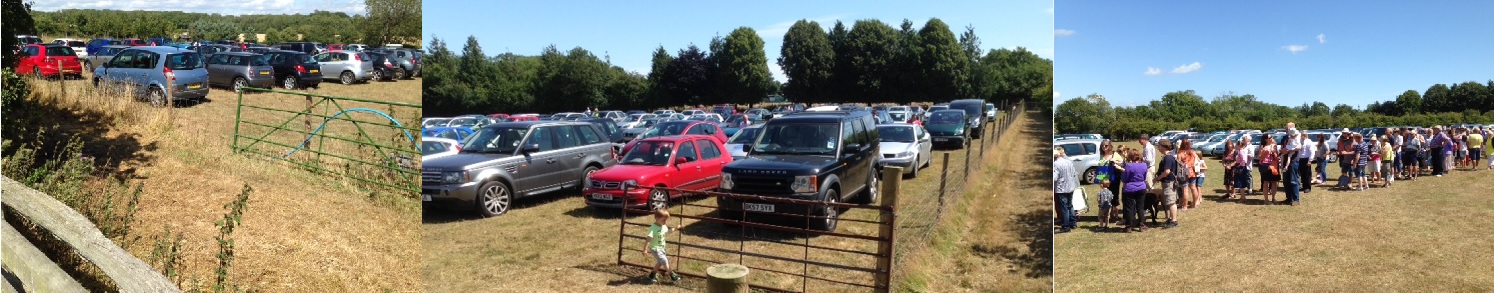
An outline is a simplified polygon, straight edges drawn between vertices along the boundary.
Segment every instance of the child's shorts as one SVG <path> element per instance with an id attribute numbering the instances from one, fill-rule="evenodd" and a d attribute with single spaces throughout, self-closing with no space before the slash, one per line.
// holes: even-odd
<path id="1" fill-rule="evenodd" d="M 1201 176 L 1190 179 L 1193 183 L 1192 186 L 1199 187 L 1200 187 L 1204 186 L 1205 178 L 1206 180 L 1205 176 Z"/>
<path id="2" fill-rule="evenodd" d="M 1366 166 L 1364 165 L 1357 165 L 1353 170 L 1354 176 L 1357 178 L 1366 178 L 1367 176 L 1366 170 Z"/>
<path id="3" fill-rule="evenodd" d="M 1250 170 L 1245 169 L 1241 169 L 1237 171 L 1235 181 L 1233 187 L 1236 188 L 1249 188 L 1252 183 L 1252 178 Z"/>
<path id="4" fill-rule="evenodd" d="M 656 261 L 656 265 L 661 266 L 668 267 L 669 263 L 667 255 L 663 250 L 656 249 L 650 248 L 649 250 L 650 254 L 654 257 Z"/>

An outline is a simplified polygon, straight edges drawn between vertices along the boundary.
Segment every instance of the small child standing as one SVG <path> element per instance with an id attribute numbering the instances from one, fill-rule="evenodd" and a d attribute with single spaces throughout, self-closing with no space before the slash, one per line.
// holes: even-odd
<path id="1" fill-rule="evenodd" d="M 678 282 L 681 278 L 669 267 L 668 257 L 665 251 L 667 234 L 675 231 L 665 224 L 670 216 L 668 212 L 662 208 L 654 212 L 655 221 L 649 228 L 648 234 L 649 240 L 643 253 L 647 256 L 651 256 L 656 260 L 656 264 L 649 275 L 649 285 L 658 281 L 658 275 L 661 271 L 669 274 L 671 281 Z"/>
<path id="2" fill-rule="evenodd" d="M 1117 212 L 1116 207 L 1111 203 L 1114 199 L 1114 195 L 1109 188 L 1111 183 L 1108 179 L 1101 181 L 1101 189 L 1098 194 L 1100 229 L 1108 229 L 1111 221 L 1111 215 Z"/>

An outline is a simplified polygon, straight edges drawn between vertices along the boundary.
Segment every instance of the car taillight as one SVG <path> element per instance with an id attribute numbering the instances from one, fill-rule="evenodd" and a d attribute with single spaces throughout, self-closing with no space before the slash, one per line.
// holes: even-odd
<path id="1" fill-rule="evenodd" d="M 363 61 L 361 57 L 357 54 L 352 54 L 353 58 L 354 56 L 355 61 Z"/>
<path id="2" fill-rule="evenodd" d="M 167 79 L 172 81 L 176 80 L 176 77 L 173 71 L 169 68 L 164 68 L 163 70 L 163 74 Z"/>
<path id="3" fill-rule="evenodd" d="M 393 64 L 386 59 L 386 62 L 385 60 L 384 65 L 388 68 L 394 68 Z"/>
<path id="4" fill-rule="evenodd" d="M 306 73 L 306 70 L 304 66 L 302 65 L 297 65 L 294 67 L 296 71 L 303 74 Z"/>

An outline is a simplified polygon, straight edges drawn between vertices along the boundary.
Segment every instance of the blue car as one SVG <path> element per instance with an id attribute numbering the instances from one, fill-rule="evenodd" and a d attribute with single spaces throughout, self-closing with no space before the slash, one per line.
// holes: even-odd
<path id="1" fill-rule="evenodd" d="M 463 141 L 475 133 L 472 129 L 463 127 L 435 127 L 433 128 L 429 128 L 422 131 L 422 137 L 434 137 L 451 139 L 459 142 Z"/>
<path id="2" fill-rule="evenodd" d="M 147 46 L 124 49 L 111 58 L 107 63 L 101 64 L 93 71 L 93 83 L 96 88 L 108 87 L 133 90 L 132 94 L 137 97 L 144 97 L 152 106 L 163 107 L 168 105 L 167 98 L 174 100 L 188 100 L 206 97 L 209 92 L 208 83 L 208 72 L 201 56 L 197 52 L 162 46 Z"/>
<path id="3" fill-rule="evenodd" d="M 87 55 L 93 55 L 103 47 L 110 45 L 122 45 L 122 42 L 113 39 L 103 38 L 97 38 L 91 40 L 87 42 L 85 50 L 87 53 Z"/>

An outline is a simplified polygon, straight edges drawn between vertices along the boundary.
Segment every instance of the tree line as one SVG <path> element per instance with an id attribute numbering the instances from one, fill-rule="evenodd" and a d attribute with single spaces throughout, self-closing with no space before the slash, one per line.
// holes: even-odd
<path id="1" fill-rule="evenodd" d="M 175 38 L 184 32 L 196 40 L 237 40 L 239 34 L 244 34 L 247 41 L 253 42 L 256 34 L 266 34 L 267 43 L 287 42 L 302 40 L 329 43 L 366 43 L 375 45 L 413 40 L 410 45 L 418 47 L 421 33 L 421 0 L 366 0 L 366 15 L 351 15 L 341 12 L 315 11 L 309 14 L 275 15 L 227 15 L 173 11 L 132 11 L 85 9 L 69 9 L 50 12 L 37 11 L 32 13 L 35 24 L 34 34 L 62 37 L 85 38 L 103 37 L 144 39 L 155 37 Z"/>
<path id="2" fill-rule="evenodd" d="M 780 94 L 790 101 L 804 103 L 889 103 L 940 102 L 964 98 L 979 98 L 994 102 L 1025 100 L 1031 103 L 1052 103 L 1052 62 L 1021 48 L 991 50 L 983 54 L 972 26 L 957 38 L 941 20 L 932 18 L 919 30 L 905 19 L 898 30 L 878 20 L 858 20 L 850 30 L 839 21 L 827 32 L 817 22 L 801 20 L 785 33 L 779 59 L 767 60 L 763 41 L 752 27 L 739 27 L 724 37 L 713 37 L 704 49 L 693 45 L 672 52 L 661 46 L 652 51 L 651 70 L 647 75 L 627 71 L 579 46 L 564 52 L 551 45 L 535 57 L 506 53 L 491 57 L 484 54 L 474 37 L 468 37 L 460 52 L 452 51 L 443 40 L 433 37 L 427 49 L 424 89 L 425 110 L 428 116 L 493 113 L 575 111 L 588 107 L 611 109 L 647 109 L 676 106 L 727 103 L 749 105 L 762 102 L 769 95 Z M 770 61 L 782 67 L 788 83 L 775 82 L 768 69 Z"/>
<path id="3" fill-rule="evenodd" d="M 1374 102 L 1362 109 L 1342 103 L 1331 107 L 1323 102 L 1313 102 L 1294 107 L 1261 102 L 1253 95 L 1224 94 L 1207 101 L 1192 90 L 1170 92 L 1145 105 L 1112 107 L 1103 95 L 1096 94 L 1070 99 L 1056 106 L 1054 120 L 1057 133 L 1096 133 L 1115 138 L 1133 138 L 1143 134 L 1154 134 L 1169 130 L 1216 131 L 1238 129 L 1257 129 L 1261 130 L 1281 128 L 1288 122 L 1294 122 L 1302 129 L 1325 129 L 1392 126 L 1424 126 L 1475 123 L 1481 124 L 1494 123 L 1494 79 L 1485 83 L 1470 81 L 1451 85 L 1439 84 L 1431 86 L 1424 95 L 1410 89 L 1393 100 Z"/>

